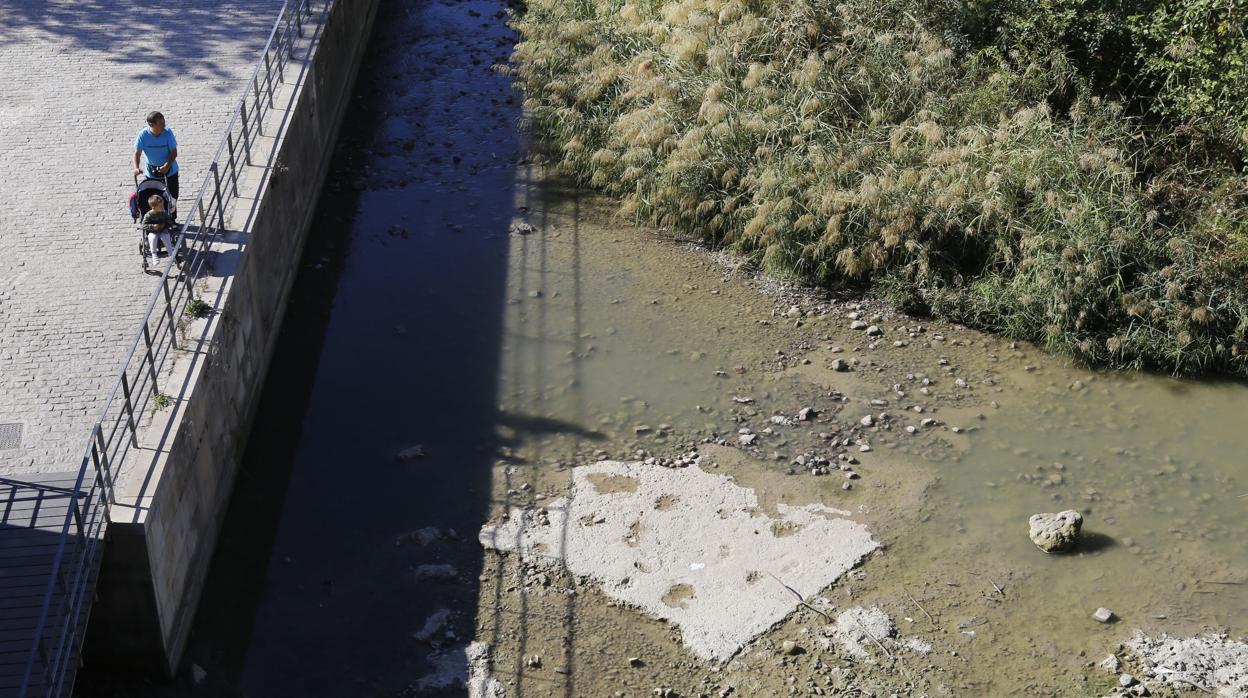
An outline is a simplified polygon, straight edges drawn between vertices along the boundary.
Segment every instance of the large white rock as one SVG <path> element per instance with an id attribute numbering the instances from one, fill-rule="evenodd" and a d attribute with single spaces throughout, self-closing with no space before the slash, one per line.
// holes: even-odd
<path id="1" fill-rule="evenodd" d="M 1057 513 L 1042 513 L 1033 515 L 1029 519 L 1029 534 L 1032 541 L 1042 550 L 1047 553 L 1060 552 L 1068 550 L 1074 546 L 1078 539 L 1083 521 L 1081 514 L 1074 510 L 1067 510 Z"/>
<path id="2" fill-rule="evenodd" d="M 701 658 L 727 660 L 750 640 L 782 620 L 797 607 L 798 601 L 780 582 L 807 596 L 828 586 L 878 546 L 864 525 L 847 518 L 848 513 L 820 505 L 790 506 L 778 503 L 776 518 L 763 513 L 753 490 L 738 486 L 729 478 L 696 468 L 670 469 L 639 463 L 607 461 L 575 469 L 571 496 L 554 501 L 540 511 L 513 510 L 506 523 L 482 528 L 479 539 L 486 547 L 554 561 L 563 560 L 572 573 L 599 581 L 607 595 L 678 626 L 687 647 Z"/>

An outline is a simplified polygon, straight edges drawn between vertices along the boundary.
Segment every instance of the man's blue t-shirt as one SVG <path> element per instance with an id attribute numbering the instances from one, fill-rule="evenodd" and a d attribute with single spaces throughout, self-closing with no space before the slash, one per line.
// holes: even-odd
<path id="1" fill-rule="evenodd" d="M 141 167 L 145 176 L 149 173 L 149 165 L 160 167 L 168 161 L 171 151 L 177 148 L 177 143 L 172 129 L 166 128 L 159 136 L 155 135 L 146 127 L 139 131 L 135 141 L 134 148 L 143 152 Z M 178 174 L 179 166 L 176 159 L 167 175 L 171 176 Z"/>

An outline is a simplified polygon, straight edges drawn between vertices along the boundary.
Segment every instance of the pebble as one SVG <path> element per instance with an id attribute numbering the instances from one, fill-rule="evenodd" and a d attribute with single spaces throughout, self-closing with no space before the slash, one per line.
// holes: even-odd
<path id="1" fill-rule="evenodd" d="M 860 419 L 860 423 L 864 426 L 869 427 L 873 426 L 875 422 L 875 418 L 871 415 L 867 415 Z"/>
<path id="2" fill-rule="evenodd" d="M 876 325 L 871 325 L 866 328 L 866 332 L 868 336 L 881 336 L 884 332 L 880 327 Z"/>
<path id="3" fill-rule="evenodd" d="M 1098 663 L 1098 667 L 1110 673 L 1118 673 L 1121 667 L 1121 663 L 1119 659 L 1116 655 L 1110 654 Z"/>
<path id="4" fill-rule="evenodd" d="M 632 667 L 639 667 L 643 666 L 643 661 L 638 657 L 628 657 L 628 664 Z"/>
<path id="5" fill-rule="evenodd" d="M 850 325 L 850 329 L 855 330 L 864 330 L 868 328 L 868 324 L 866 322 L 859 320 L 854 320 Z"/>
<path id="6" fill-rule="evenodd" d="M 795 642 L 791 640 L 786 640 L 782 642 L 782 650 L 784 654 L 792 656 L 802 653 L 802 648 Z"/>
<path id="7" fill-rule="evenodd" d="M 1115 615 L 1111 610 L 1100 606 L 1092 615 L 1093 619 L 1101 623 L 1109 623 L 1114 619 Z"/>
<path id="8" fill-rule="evenodd" d="M 845 372 L 849 371 L 850 367 L 849 363 L 843 359 L 833 359 L 831 363 L 831 367 L 834 371 L 841 372 Z"/>
<path id="9" fill-rule="evenodd" d="M 920 425 L 921 427 L 926 428 L 936 425 L 936 420 L 933 418 L 925 418 L 921 420 Z"/>
<path id="10" fill-rule="evenodd" d="M 1124 687 L 1128 687 L 1134 685 L 1136 681 L 1135 677 L 1128 673 L 1124 673 L 1119 676 L 1119 682 L 1120 686 Z"/>

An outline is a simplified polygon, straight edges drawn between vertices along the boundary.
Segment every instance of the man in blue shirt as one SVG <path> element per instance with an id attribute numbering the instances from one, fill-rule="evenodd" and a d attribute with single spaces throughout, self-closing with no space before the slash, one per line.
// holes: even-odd
<path id="1" fill-rule="evenodd" d="M 134 174 L 159 178 L 164 176 L 169 193 L 174 199 L 178 199 L 178 164 L 176 160 L 178 153 L 176 139 L 172 130 L 166 128 L 164 116 L 158 111 L 153 111 L 145 118 L 148 126 L 140 130 L 135 140 L 133 160 Z"/>

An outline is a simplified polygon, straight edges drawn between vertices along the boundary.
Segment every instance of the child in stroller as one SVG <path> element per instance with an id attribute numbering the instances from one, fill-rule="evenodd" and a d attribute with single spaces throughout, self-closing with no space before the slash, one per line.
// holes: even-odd
<path id="1" fill-rule="evenodd" d="M 148 273 L 159 267 L 159 254 L 163 245 L 164 255 L 175 254 L 175 261 L 181 262 L 180 255 L 174 249 L 174 240 L 178 232 L 175 220 L 176 202 L 171 196 L 165 183 L 158 178 L 148 178 L 140 182 L 136 179 L 136 188 L 130 198 L 130 211 L 133 219 L 138 225 L 140 236 L 139 248 L 144 272 Z"/>
<path id="2" fill-rule="evenodd" d="M 167 254 L 173 247 L 170 231 L 174 221 L 164 209 L 164 201 L 159 195 L 153 194 L 148 199 L 150 209 L 144 216 L 142 220 L 143 227 L 147 235 L 147 240 L 151 257 L 152 266 L 159 265 L 157 241 L 162 243 Z"/>

